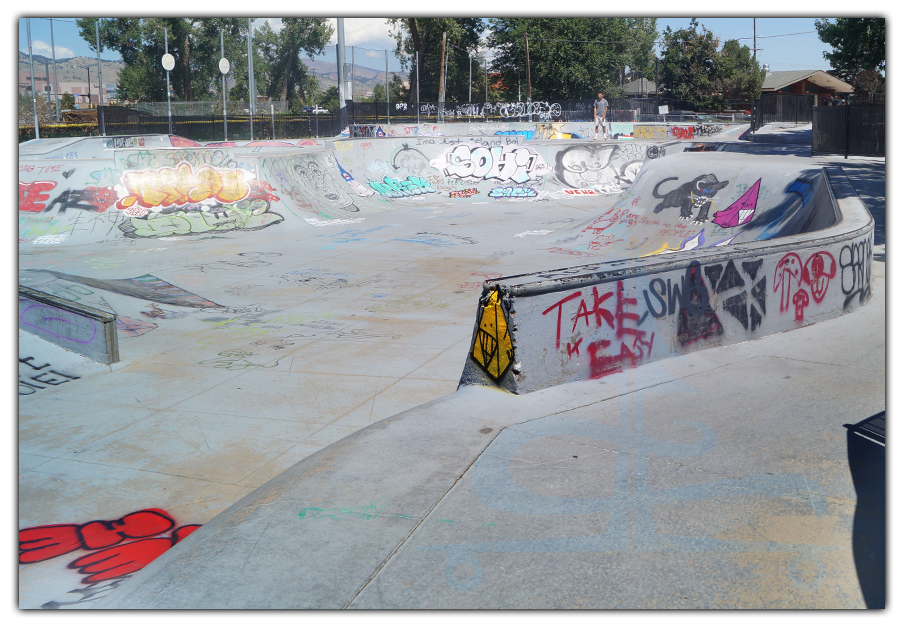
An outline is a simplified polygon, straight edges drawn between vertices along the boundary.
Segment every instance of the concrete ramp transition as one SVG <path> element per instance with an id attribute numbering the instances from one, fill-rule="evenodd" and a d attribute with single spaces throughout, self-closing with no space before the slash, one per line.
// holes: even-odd
<path id="1" fill-rule="evenodd" d="M 96 608 L 625 608 L 858 606 L 853 568 L 845 555 L 850 537 L 846 481 L 829 472 L 845 447 L 785 433 L 776 407 L 763 395 L 775 389 L 828 389 L 866 373 L 850 362 L 822 362 L 814 345 L 801 344 L 794 358 L 772 358 L 791 330 L 811 325 L 820 336 L 839 336 L 840 315 L 855 324 L 851 343 L 862 340 L 872 291 L 873 220 L 840 169 L 800 167 L 790 158 L 741 154 L 728 129 L 660 125 L 614 129 L 617 139 L 592 142 L 589 124 L 525 124 L 380 127 L 353 130 L 355 138 L 200 144 L 176 137 L 120 137 L 23 143 L 19 164 L 19 248 L 36 262 L 27 273 L 145 303 L 166 317 L 172 306 L 227 311 L 232 309 L 151 273 L 123 278 L 79 276 L 52 260 L 55 251 L 91 252 L 111 246 L 150 251 L 176 239 L 187 253 L 203 240 L 247 231 L 288 239 L 311 227 L 352 224 L 402 208 L 431 208 L 458 199 L 477 202 L 489 243 L 492 214 L 578 204 L 578 218 L 488 244 L 487 253 L 527 234 L 531 245 L 581 265 L 492 277 L 483 283 L 458 391 L 369 425 L 307 456 L 202 525 L 130 571 L 134 576 L 96 603 Z M 745 370 L 710 349 L 771 336 L 743 360 L 763 378 L 746 389 L 761 403 L 753 421 L 735 423 L 724 412 L 743 387 Z M 841 368 L 819 385 L 809 371 L 784 384 L 772 376 L 784 365 Z M 812 430 L 838 404 L 816 397 L 797 424 Z M 402 236 L 405 243 L 445 245 L 472 238 L 433 232 Z M 700 395 L 705 405 L 690 422 L 664 416 L 671 399 L 691 407 Z M 840 415 L 849 415 L 873 380 L 865 376 Z M 586 218 L 584 199 L 596 204 Z M 467 328 L 458 337 L 461 358 Z"/>

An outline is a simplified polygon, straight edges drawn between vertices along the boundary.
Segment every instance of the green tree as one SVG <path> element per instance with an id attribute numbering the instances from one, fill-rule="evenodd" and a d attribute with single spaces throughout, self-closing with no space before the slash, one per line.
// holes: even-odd
<path id="1" fill-rule="evenodd" d="M 721 75 L 722 89 L 727 98 L 744 101 L 751 101 L 760 97 L 762 87 L 765 77 L 765 72 L 752 55 L 752 51 L 748 46 L 739 44 L 738 40 L 728 40 L 724 44 L 719 54 L 719 67 Z"/>
<path id="2" fill-rule="evenodd" d="M 231 91 L 231 98 L 247 98 L 246 89 L 246 41 L 249 22 L 243 18 L 116 18 L 99 20 L 100 47 L 118 51 L 124 63 L 117 85 L 120 99 L 134 101 L 166 101 L 166 74 L 160 61 L 166 50 L 165 40 L 168 36 L 168 51 L 176 60 L 175 68 L 169 73 L 169 82 L 176 99 L 191 101 L 205 99 L 221 95 L 221 84 L 217 61 L 221 58 L 220 33 L 224 33 L 226 56 L 231 62 L 231 76 L 235 84 Z M 81 37 L 95 50 L 95 24 L 99 18 L 83 18 L 76 21 Z M 259 82 L 266 66 L 256 50 L 253 61 L 259 58 L 263 68 L 255 71 Z"/>
<path id="3" fill-rule="evenodd" d="M 390 103 L 396 103 L 401 101 L 401 94 L 403 90 L 402 82 L 400 78 L 396 73 L 392 73 L 391 79 L 389 83 L 390 93 Z M 373 91 L 374 94 L 373 101 L 378 103 L 382 103 L 386 101 L 386 90 L 384 84 L 380 82 L 375 84 Z"/>
<path id="4" fill-rule="evenodd" d="M 54 118 L 55 111 L 50 105 L 44 94 L 38 92 L 33 103 L 31 90 L 24 91 L 18 94 L 18 115 L 19 125 L 33 125 L 34 121 L 35 104 L 37 107 L 38 121 L 40 126 L 54 122 Z"/>
<path id="5" fill-rule="evenodd" d="M 815 24 L 820 40 L 833 48 L 833 52 L 823 54 L 839 77 L 849 82 L 858 74 L 869 69 L 883 74 L 885 68 L 885 18 L 837 18 L 835 22 L 831 22 L 827 19 L 816 20 Z"/>
<path id="6" fill-rule="evenodd" d="M 498 52 L 492 64 L 492 70 L 501 73 L 504 85 L 509 87 L 522 85 L 522 99 L 526 98 L 526 77 L 530 67 L 531 100 L 590 99 L 600 90 L 608 97 L 624 96 L 623 84 L 633 77 L 652 74 L 654 64 L 653 47 L 657 34 L 655 18 L 561 18 L 539 17 L 494 19 L 489 21 L 491 33 L 487 43 Z M 528 38 L 528 53 L 526 65 L 525 34 Z"/>
<path id="7" fill-rule="evenodd" d="M 327 109 L 330 113 L 335 114 L 339 111 L 339 92 L 337 86 L 330 86 L 320 97 L 318 105 L 323 108 Z"/>
<path id="8" fill-rule="evenodd" d="M 484 84 L 484 64 L 476 58 L 480 37 L 485 25 L 483 20 L 476 18 L 392 18 L 387 20 L 396 43 L 395 54 L 400 61 L 402 70 L 408 72 L 410 79 L 409 90 L 403 92 L 402 98 L 409 103 L 415 102 L 417 91 L 421 101 L 435 101 L 439 99 L 440 89 L 443 34 L 447 34 L 446 49 L 446 101 L 467 101 L 469 92 L 469 61 L 472 56 L 472 68 L 473 100 L 478 93 L 477 86 Z"/>
<path id="9" fill-rule="evenodd" d="M 313 95 L 316 88 L 315 79 L 301 59 L 301 53 L 311 58 L 322 54 L 334 30 L 325 18 L 293 18 L 281 18 L 281 29 L 276 34 L 266 22 L 254 36 L 254 43 L 258 45 L 264 62 L 261 70 L 265 80 L 265 95 L 270 100 L 288 101 L 292 110 L 298 111 L 304 101 Z"/>
<path id="10" fill-rule="evenodd" d="M 60 96 L 60 110 L 70 110 L 75 109 L 75 101 L 74 96 L 67 92 Z"/>
<path id="11" fill-rule="evenodd" d="M 668 26 L 663 34 L 663 51 L 660 67 L 660 93 L 674 100 L 676 107 L 694 110 L 720 110 L 726 108 L 727 102 L 722 92 L 722 75 L 720 65 L 720 57 L 717 52 L 718 40 L 692 17 L 689 28 L 674 31 Z M 696 30 L 699 25 L 702 31 Z"/>

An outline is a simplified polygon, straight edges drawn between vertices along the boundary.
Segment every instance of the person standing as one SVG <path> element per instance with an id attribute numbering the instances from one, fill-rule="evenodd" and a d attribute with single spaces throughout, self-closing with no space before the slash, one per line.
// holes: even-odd
<path id="1" fill-rule="evenodd" d="M 598 92 L 597 98 L 594 102 L 593 108 L 594 110 L 595 132 L 594 139 L 598 138 L 600 126 L 602 126 L 604 131 L 604 137 L 608 139 L 609 135 L 606 126 L 606 116 L 609 103 L 606 101 L 602 92 Z"/>

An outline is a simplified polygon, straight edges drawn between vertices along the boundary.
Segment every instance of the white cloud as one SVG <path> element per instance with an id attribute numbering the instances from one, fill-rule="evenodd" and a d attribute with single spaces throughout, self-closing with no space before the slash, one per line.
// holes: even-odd
<path id="1" fill-rule="evenodd" d="M 47 43 L 40 40 L 32 40 L 32 49 L 33 53 L 49 57 L 53 57 L 53 49 L 50 44 Z M 59 59 L 74 57 L 75 55 L 71 49 L 56 45 L 56 58 Z"/>
<path id="2" fill-rule="evenodd" d="M 392 52 L 395 47 L 395 41 L 390 35 L 390 28 L 385 18 L 344 18 L 344 39 L 345 46 L 351 46 L 364 47 L 376 50 L 382 55 L 385 48 Z M 329 22 L 334 28 L 334 32 L 328 44 L 332 45 L 337 44 L 337 18 L 330 18 Z"/>

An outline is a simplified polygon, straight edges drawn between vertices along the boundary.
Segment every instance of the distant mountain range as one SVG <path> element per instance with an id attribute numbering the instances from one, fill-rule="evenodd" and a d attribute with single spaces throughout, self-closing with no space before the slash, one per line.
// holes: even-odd
<path id="1" fill-rule="evenodd" d="M 90 67 L 91 83 L 98 83 L 96 57 L 79 56 L 71 58 L 56 59 L 56 70 L 59 75 L 59 81 L 80 81 L 87 82 L 88 72 L 85 67 Z M 118 74 L 124 67 L 123 61 L 104 60 L 101 56 L 101 71 L 104 84 L 115 84 L 118 79 Z M 53 58 L 36 54 L 33 55 L 35 76 L 44 76 L 45 72 L 53 73 Z M 24 72 L 30 74 L 31 70 L 30 60 L 28 55 L 19 51 L 19 73 Z"/>
<path id="2" fill-rule="evenodd" d="M 97 83 L 97 58 L 80 56 L 56 60 L 56 67 L 60 81 L 87 81 L 88 72 L 84 66 L 90 67 L 91 83 Z M 377 84 L 383 85 L 385 81 L 385 69 L 378 70 L 357 64 L 353 66 L 354 92 L 371 92 Z M 322 90 L 337 85 L 337 67 L 335 63 L 321 60 L 302 59 L 303 63 L 314 72 Z M 104 84 L 116 84 L 119 72 L 124 68 L 124 62 L 120 61 L 106 60 L 101 57 L 101 71 Z M 53 58 L 35 54 L 34 59 L 35 76 L 43 76 L 46 70 L 53 72 Z M 30 62 L 28 54 L 19 51 L 19 72 L 30 73 Z M 408 73 L 397 73 L 404 82 L 408 80 Z"/>

